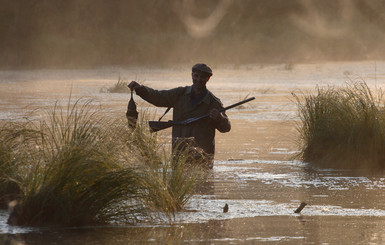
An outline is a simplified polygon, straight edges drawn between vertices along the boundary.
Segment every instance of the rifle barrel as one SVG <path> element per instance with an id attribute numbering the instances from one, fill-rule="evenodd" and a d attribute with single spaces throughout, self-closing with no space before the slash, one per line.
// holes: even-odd
<path id="1" fill-rule="evenodd" d="M 200 120 L 204 118 L 209 117 L 210 114 L 208 113 L 199 117 L 186 119 L 185 121 L 179 122 L 178 121 L 178 125 L 182 124 L 183 125 L 187 125 L 193 122 Z M 255 99 L 255 97 L 251 97 L 251 98 L 241 101 L 224 108 L 219 110 L 219 112 L 222 112 L 235 107 L 248 102 Z"/>
<path id="2" fill-rule="evenodd" d="M 210 116 L 209 115 L 211 114 L 208 113 L 199 117 L 194 118 L 190 118 L 183 121 L 171 121 L 171 120 L 166 122 L 154 121 L 149 121 L 149 125 L 152 132 L 155 132 L 160 130 L 165 129 L 174 125 L 187 125 Z M 248 102 L 255 99 L 255 97 L 252 97 L 234 104 L 219 110 L 219 112 L 222 112 L 240 105 Z"/>
<path id="3" fill-rule="evenodd" d="M 248 102 L 255 99 L 255 97 L 250 97 L 252 98 L 249 98 L 245 100 L 239 102 L 224 108 L 220 110 L 220 112 L 225 111 L 227 110 L 235 107 Z"/>

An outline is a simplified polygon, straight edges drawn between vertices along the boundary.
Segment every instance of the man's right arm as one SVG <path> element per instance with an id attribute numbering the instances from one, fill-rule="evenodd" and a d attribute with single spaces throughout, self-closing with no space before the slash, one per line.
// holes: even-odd
<path id="1" fill-rule="evenodd" d="M 180 87 L 168 90 L 156 90 L 143 85 L 141 85 L 134 81 L 133 81 L 127 86 L 131 89 L 135 90 L 136 94 L 140 96 L 141 98 L 154 105 L 160 107 L 173 107 L 177 99 L 182 92 L 183 94 L 184 88 Z"/>

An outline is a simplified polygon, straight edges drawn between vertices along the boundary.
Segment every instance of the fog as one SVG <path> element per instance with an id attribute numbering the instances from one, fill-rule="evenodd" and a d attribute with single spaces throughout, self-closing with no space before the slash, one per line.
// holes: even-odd
<path id="1" fill-rule="evenodd" d="M 189 64 L 202 61 L 215 65 L 226 64 L 271 63 L 306 63 L 326 61 L 383 60 L 385 52 L 384 40 L 385 28 L 385 1 L 379 0 L 251 0 L 145 0 L 110 0 L 1 0 L 0 15 L 0 69 L 27 68 L 81 68 L 107 66 L 172 66 L 178 64 Z"/>

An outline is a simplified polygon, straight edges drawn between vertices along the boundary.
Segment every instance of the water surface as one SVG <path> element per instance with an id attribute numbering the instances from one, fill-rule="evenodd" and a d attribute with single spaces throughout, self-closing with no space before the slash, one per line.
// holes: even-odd
<path id="1" fill-rule="evenodd" d="M 208 85 L 209 89 L 221 99 L 225 106 L 241 100 L 248 96 L 256 96 L 255 100 L 239 108 L 227 111 L 233 126 L 231 132 L 224 134 L 218 133 L 216 139 L 216 159 L 214 168 L 210 176 L 186 206 L 186 210 L 177 214 L 172 222 L 160 219 L 150 224 L 146 223 L 133 226 L 118 225 L 60 228 L 47 227 L 37 228 L 7 226 L 8 210 L 0 211 L 0 243 L 18 242 L 22 244 L 112 244 L 143 243 L 195 243 L 230 244 L 237 243 L 278 244 L 383 244 L 385 240 L 385 174 L 381 172 L 372 173 L 356 170 L 317 169 L 293 158 L 298 151 L 296 126 L 298 122 L 296 107 L 291 92 L 314 91 L 316 86 L 333 86 L 344 85 L 348 80 L 363 79 L 372 88 L 383 86 L 385 81 L 385 63 L 359 62 L 355 63 L 340 63 L 295 65 L 293 70 L 286 70 L 283 65 L 267 66 L 251 65 L 234 69 L 230 67 L 218 67 Z M 101 87 L 114 85 L 119 75 L 129 80 L 137 79 L 150 86 L 161 89 L 189 85 L 191 80 L 189 71 L 180 68 L 171 70 L 138 68 L 132 69 L 108 68 L 96 70 L 49 70 L 27 71 L 0 71 L 0 120 L 21 120 L 36 110 L 51 108 L 58 99 L 65 105 L 69 98 L 93 98 L 101 113 L 111 117 L 123 117 L 130 94 L 112 94 L 100 93 Z M 140 109 L 159 115 L 165 110 L 156 108 L 136 97 Z M 302 201 L 308 205 L 298 214 L 293 213 Z M 168 140 L 170 130 L 159 133 Z M 223 214 L 223 206 L 229 204 L 229 212 Z M 34 118 L 39 120 L 39 113 L 34 113 Z"/>

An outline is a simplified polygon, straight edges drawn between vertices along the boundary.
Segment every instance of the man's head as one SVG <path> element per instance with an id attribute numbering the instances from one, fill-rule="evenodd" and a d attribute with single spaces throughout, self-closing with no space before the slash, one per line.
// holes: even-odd
<path id="1" fill-rule="evenodd" d="M 206 84 L 210 78 L 213 74 L 211 68 L 206 65 L 207 64 L 197 63 L 199 64 L 195 64 L 192 68 L 192 75 L 193 85 L 193 89 L 195 93 L 199 93 L 205 90 L 206 88 Z"/>
<path id="2" fill-rule="evenodd" d="M 211 68 L 207 66 L 208 65 L 201 63 L 197 63 L 199 64 L 195 64 L 192 68 L 192 72 L 199 72 L 204 73 L 208 75 L 210 78 L 213 74 Z"/>

